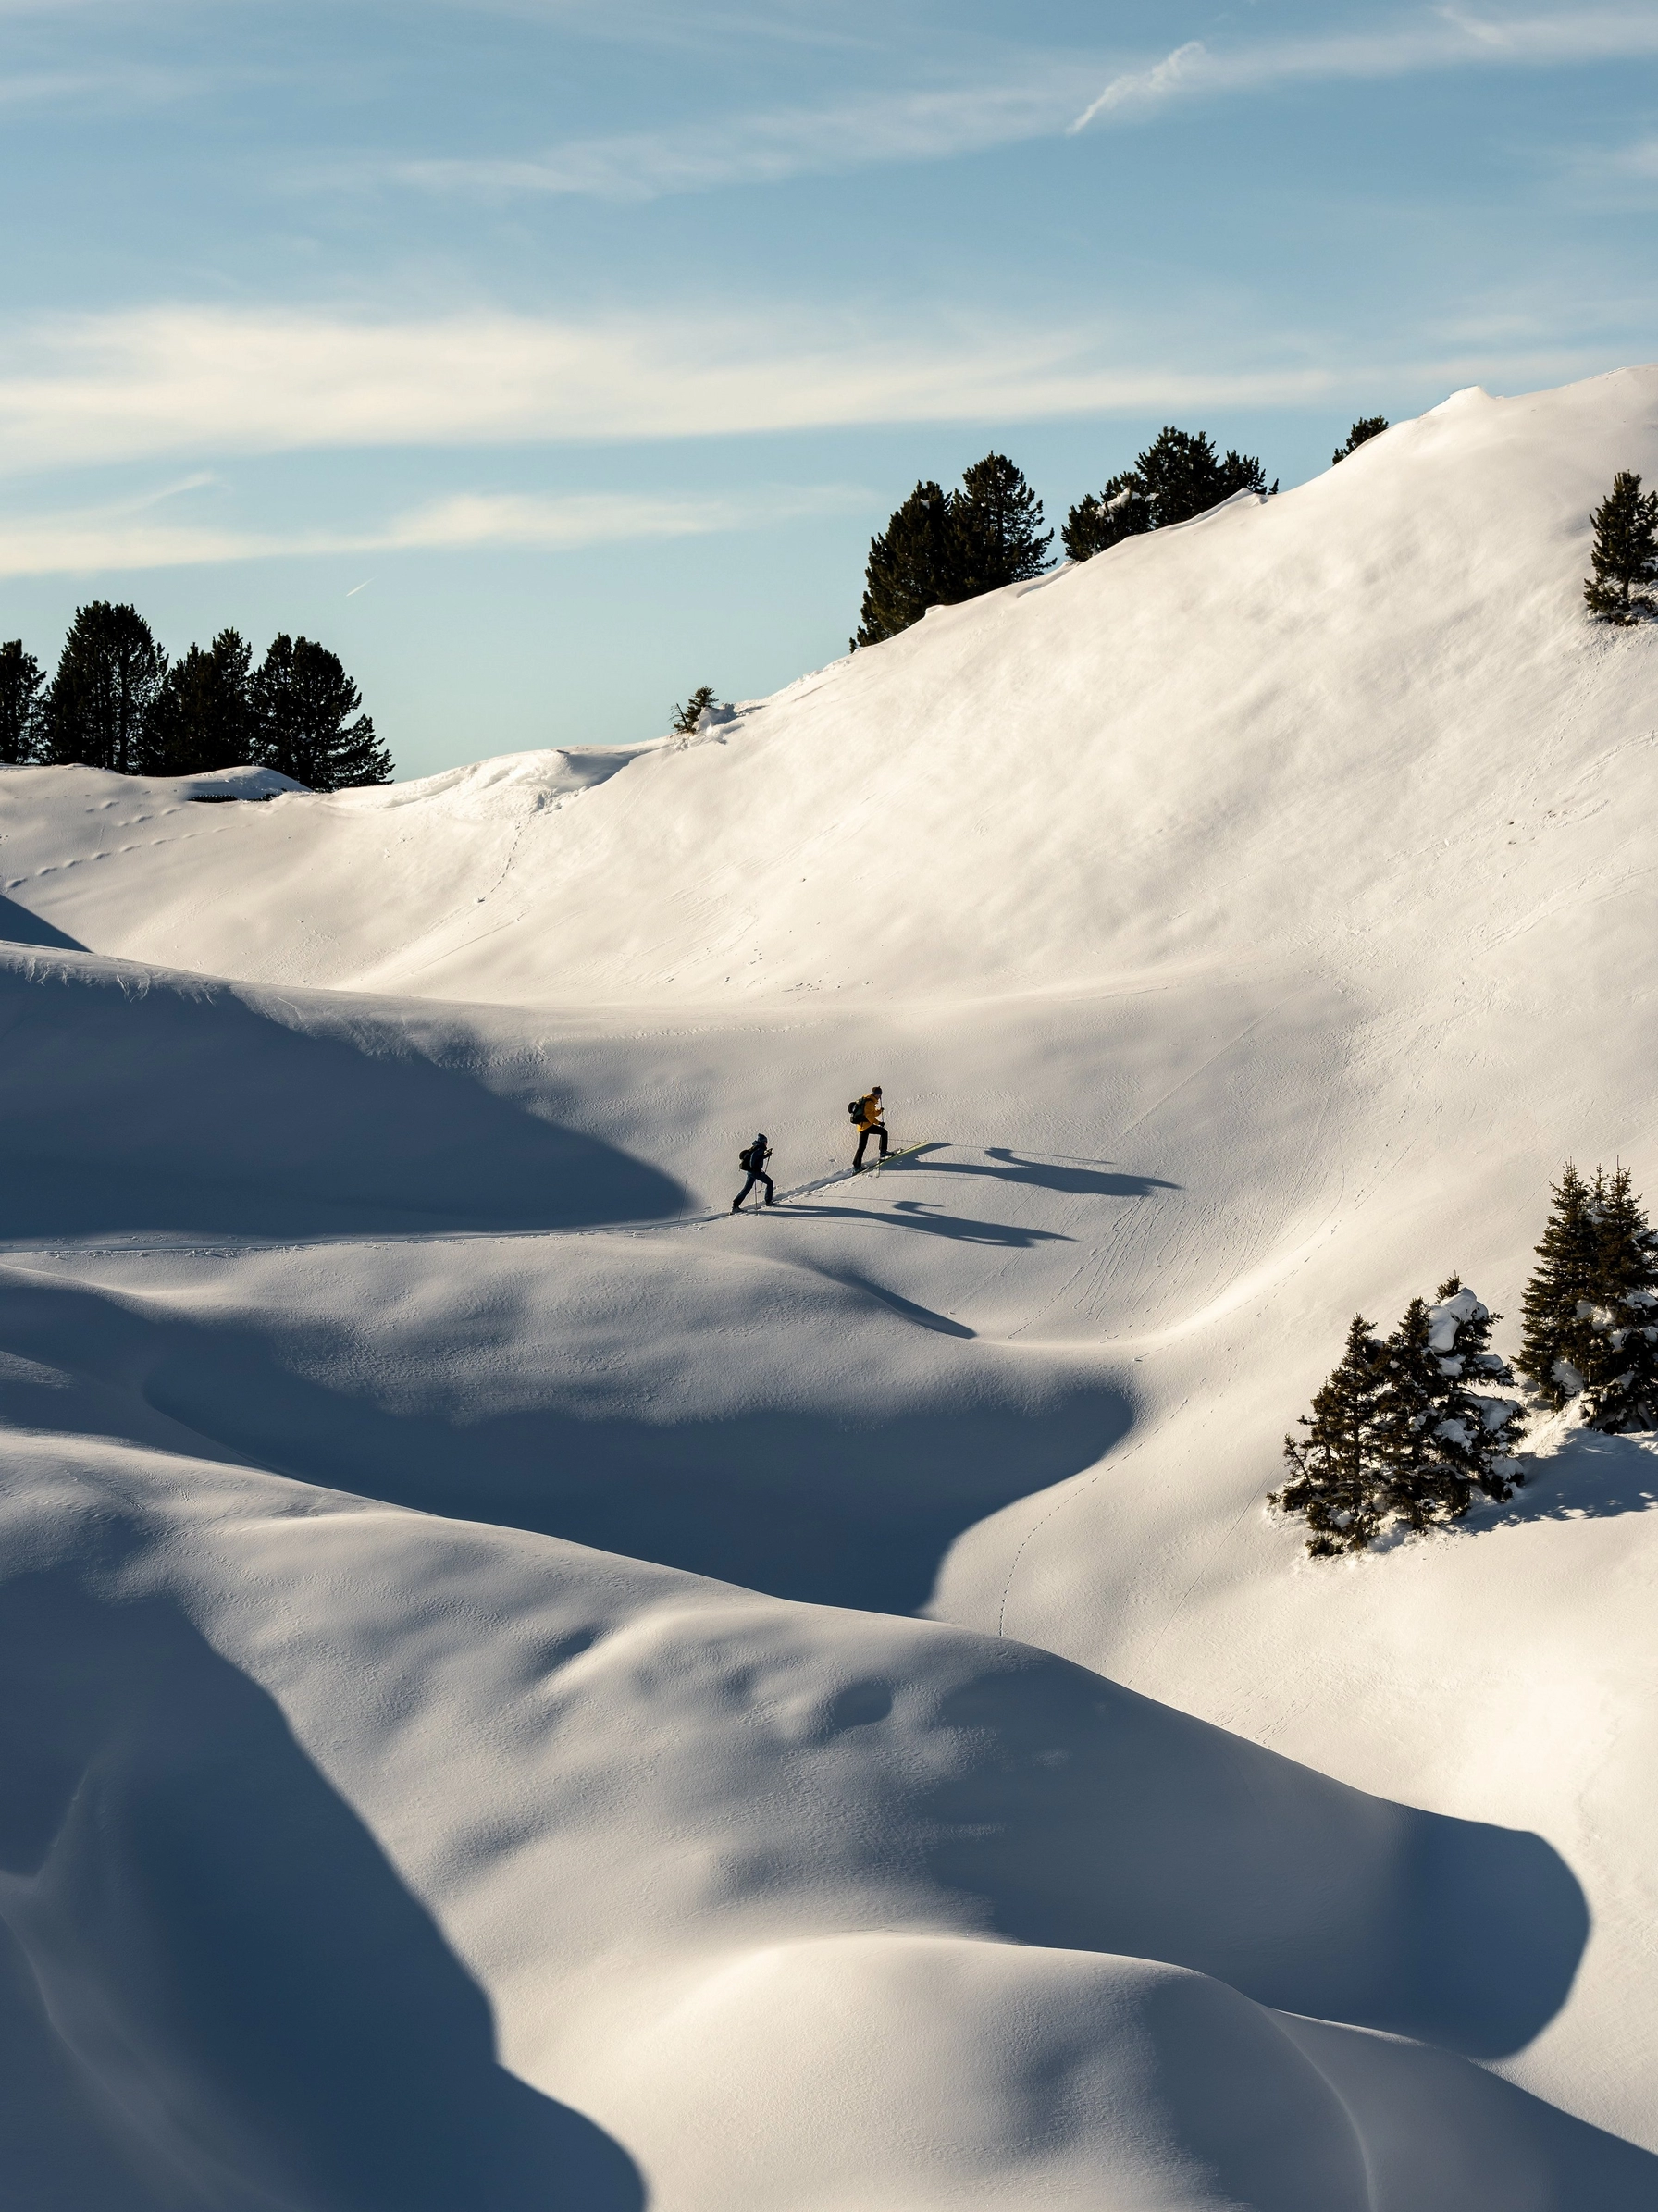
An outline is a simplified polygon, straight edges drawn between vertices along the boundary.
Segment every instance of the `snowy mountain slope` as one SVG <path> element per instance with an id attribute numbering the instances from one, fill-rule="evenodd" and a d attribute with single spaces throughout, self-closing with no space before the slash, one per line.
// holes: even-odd
<path id="1" fill-rule="evenodd" d="M 29 2046 L 82 2107 L 64 2201 L 91 2168 L 108 2204 L 450 2203 L 482 2185 L 493 2203 L 639 2204 L 639 2181 L 590 2122 L 634 2147 L 665 2203 L 915 2203 L 1345 2206 L 1507 2205 L 1516 2169 L 1539 2202 L 1644 2202 L 1652 2162 L 1440 2052 L 1402 2095 L 1392 2045 L 1262 2010 L 1275 2001 L 1480 2048 L 1513 2042 L 1558 1999 L 1583 1912 L 1570 1872 L 1537 1839 L 1388 1808 L 1022 1647 L 934 1625 L 786 1605 L 540 1540 L 345 1505 L 323 1492 L 175 1454 L 86 1443 L 36 1453 L 29 1497 L 7 1509 L 6 1917 L 54 2033 Z M 63 2183 L 66 2147 L 29 2142 L 39 2113 L 11 2110 L 13 2142 Z M 1417 2190 L 1438 2129 L 1455 2156 Z M 1457 2162 L 1497 2155 L 1471 2193 Z M 490 1991 L 502 2076 L 475 1986 Z"/>
<path id="2" fill-rule="evenodd" d="M 0 1397 L 12 1576 L 46 1579 L 6 1659 L 43 1780 L 0 1909 L 31 1963 L 1 2031 L 39 2055 L 41 2089 L 0 2107 L 62 2203 L 378 2205 L 407 2081 L 422 2084 L 397 2201 L 435 2204 L 486 2154 L 509 2206 L 562 2172 L 563 2202 L 884 2211 L 898 2206 L 1622 2206 L 1655 2198 L 1651 1863 L 1655 1455 L 1644 1443 L 1551 1433 L 1526 1492 L 1450 1537 L 1325 1569 L 1261 1511 L 1283 1431 L 1325 1373 L 1355 1304 L 1381 1322 L 1454 1267 L 1512 1316 L 1559 1160 L 1625 1157 L 1652 1193 L 1652 637 L 1592 632 L 1580 618 L 1588 511 L 1616 466 L 1658 467 L 1654 370 L 1515 402 L 1464 395 L 1313 483 L 929 620 L 687 745 L 521 758 L 384 791 L 232 806 L 85 771 L 0 771 L 0 1111 L 13 1164 L 0 1214 Z M 922 1156 L 733 1222 L 736 1148 L 764 1126 L 786 1189 L 847 1158 L 844 1099 L 876 1080 Z M 300 2029 L 337 2002 L 321 1932 L 346 1924 L 373 1898 L 425 1997 L 366 1996 L 312 2059 Z M 167 1870 L 180 1825 L 254 1982 L 275 1974 L 264 2057 L 215 1966 L 169 1981 L 194 1909 Z M 301 1882 L 270 1885 L 248 1823 L 292 1798 Z M 237 1712 L 249 1716 L 241 1810 L 211 1811 Z"/>
<path id="3" fill-rule="evenodd" d="M 1589 510 L 1616 467 L 1646 460 L 1658 375 L 1642 369 L 1517 401 L 1466 392 L 1278 500 L 1233 502 L 1182 529 L 1127 542 L 1092 562 L 934 615 L 900 638 L 802 681 L 691 745 L 644 747 L 603 784 L 590 784 L 592 756 L 524 755 L 403 786 L 231 809 L 182 805 L 170 788 L 87 774 L 71 802 L 60 779 L 8 772 L 4 892 L 94 949 L 249 978 L 536 1003 L 733 991 L 965 992 L 1233 958 L 1254 968 L 1266 949 L 1355 978 L 1409 958 L 1467 914 L 1470 876 L 1479 880 L 1473 942 L 1482 951 L 1550 917 L 1589 868 L 1602 897 L 1641 872 L 1640 803 L 1653 775 L 1651 639 L 1590 631 L 1581 616 Z"/>

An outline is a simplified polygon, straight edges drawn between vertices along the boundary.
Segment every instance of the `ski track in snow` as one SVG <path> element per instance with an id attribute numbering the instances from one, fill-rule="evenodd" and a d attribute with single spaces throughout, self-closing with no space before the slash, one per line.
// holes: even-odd
<path id="1" fill-rule="evenodd" d="M 1284 1432 L 1330 1367 L 1355 1306 L 1382 1325 L 1454 1267 L 1511 1318 L 1560 1161 L 1624 1158 L 1658 1200 L 1652 1093 L 1655 634 L 1593 635 L 1580 616 L 1588 513 L 1615 467 L 1658 467 L 1658 370 L 1510 402 L 1464 393 L 1310 484 L 958 609 L 798 683 L 694 742 L 520 756 L 384 790 L 315 797 L 252 771 L 155 785 L 75 770 L 0 770 L 0 2199 L 40 2212 L 1636 2212 L 1658 2203 L 1652 1803 L 1658 1445 L 1548 1425 L 1518 1497 L 1441 1536 L 1325 1567 L 1265 1510 Z M 841 1100 L 876 1081 L 923 1152 L 852 1181 Z M 735 1222 L 736 1152 L 764 1127 L 785 1203 Z"/>

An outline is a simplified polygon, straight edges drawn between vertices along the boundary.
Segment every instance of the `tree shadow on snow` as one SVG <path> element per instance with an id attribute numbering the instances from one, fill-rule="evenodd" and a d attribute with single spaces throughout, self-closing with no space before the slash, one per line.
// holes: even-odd
<path id="1" fill-rule="evenodd" d="M 1512 1526 L 1541 1520 L 1610 1517 L 1658 1508 L 1658 1440 L 1614 1435 L 1585 1428 L 1571 1432 L 1555 1453 L 1526 1464 L 1527 1482 L 1505 1505 L 1477 1506 L 1467 1521 L 1458 1526 L 1458 1532 L 1472 1535 L 1494 1526 Z"/>
<path id="2" fill-rule="evenodd" d="M 346 1006 L 337 1012 L 306 994 L 304 1022 L 272 994 L 251 997 L 223 983 L 34 965 L 0 968 L 0 1123 L 6 1131 L 6 1171 L 0 1191 L 0 1237 L 142 1233 L 296 1236 L 428 1230 L 541 1229 L 662 1217 L 682 1209 L 687 1195 L 670 1178 L 600 1140 L 529 1112 L 489 1088 L 460 1049 L 450 1065 L 419 1050 L 395 1027 Z"/>
<path id="3" fill-rule="evenodd" d="M 364 1825 L 299 1747 L 272 1699 L 222 1658 L 169 1603 L 99 1606 L 59 1574 L 13 1583 L 0 1615 L 1 1904 L 52 2023 L 52 2045 L 23 2077 L 0 2080 L 0 2137 L 21 2152 L 9 2178 L 38 2167 L 69 2205 L 96 2203 L 107 2212 L 253 2212 L 277 2204 L 346 2211 L 639 2212 L 645 2194 L 631 2159 L 603 2131 L 499 2066 L 489 2005 Z M 52 2131 L 80 2100 L 79 2125 L 61 2137 Z"/>

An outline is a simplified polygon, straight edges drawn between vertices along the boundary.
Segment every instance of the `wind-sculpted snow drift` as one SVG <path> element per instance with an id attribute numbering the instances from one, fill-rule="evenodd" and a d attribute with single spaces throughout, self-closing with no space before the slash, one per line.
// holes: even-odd
<path id="1" fill-rule="evenodd" d="M 1381 1321 L 1454 1267 L 1512 1314 L 1558 1161 L 1621 1156 L 1658 1183 L 1650 1094 L 1653 640 L 1582 622 L 1588 512 L 1615 467 L 1658 467 L 1658 371 L 1516 402 L 1465 394 L 1317 481 L 953 611 L 686 742 L 494 761 L 416 785 L 317 799 L 246 771 L 168 785 L 67 770 L 0 770 L 0 2201 L 42 2212 L 1634 2212 L 1658 2202 L 1651 1955 L 1654 1456 L 1647 1442 L 1550 1429 L 1518 1497 L 1449 1535 L 1325 1569 L 1263 1510 L 1281 1441 L 1359 1305 Z M 736 1148 L 765 1127 L 788 1189 L 845 1161 L 844 1098 L 875 1080 L 919 1155 L 733 1221 Z"/>

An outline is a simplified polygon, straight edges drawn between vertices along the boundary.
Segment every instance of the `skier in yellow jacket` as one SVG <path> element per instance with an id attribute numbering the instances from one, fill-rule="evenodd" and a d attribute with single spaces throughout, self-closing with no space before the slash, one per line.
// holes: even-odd
<path id="1" fill-rule="evenodd" d="M 882 1120 L 883 1109 L 881 1086 L 877 1085 L 856 1103 L 855 1121 L 859 1133 L 854 1163 L 854 1173 L 861 1170 L 866 1147 L 872 1136 L 878 1139 L 880 1159 L 885 1159 L 890 1139 Z"/>

